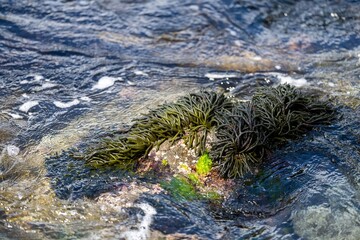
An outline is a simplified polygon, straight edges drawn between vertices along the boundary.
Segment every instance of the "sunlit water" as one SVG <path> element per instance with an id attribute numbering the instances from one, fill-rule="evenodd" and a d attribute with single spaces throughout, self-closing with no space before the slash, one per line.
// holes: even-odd
<path id="1" fill-rule="evenodd" d="M 360 36 L 360 3 L 356 1 L 230 1 L 172 1 L 168 0 L 122 1 L 109 0 L 79 1 L 0 1 L 0 239 L 155 239 L 163 237 L 174 239 L 272 239 L 357 239 L 360 234 L 360 132 L 359 128 Z M 237 180 L 228 198 L 219 204 L 202 201 L 180 200 L 164 192 L 154 177 L 141 177 L 114 169 L 106 171 L 93 171 L 69 156 L 69 149 L 77 147 L 81 149 L 110 132 L 123 129 L 142 113 L 165 102 L 170 102 L 187 93 L 205 88 L 225 90 L 228 95 L 248 99 L 257 86 L 271 86 L 286 82 L 308 91 L 317 91 L 334 102 L 339 115 L 332 125 L 320 127 L 278 150 L 254 173 Z"/>

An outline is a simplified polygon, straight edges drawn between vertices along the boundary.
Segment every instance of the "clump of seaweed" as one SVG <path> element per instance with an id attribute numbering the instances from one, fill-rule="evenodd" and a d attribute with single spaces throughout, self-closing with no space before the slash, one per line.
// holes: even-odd
<path id="1" fill-rule="evenodd" d="M 162 143 L 169 140 L 171 144 L 182 138 L 189 149 L 195 149 L 200 156 L 208 151 L 215 165 L 223 177 L 233 178 L 241 176 L 246 172 L 250 170 L 252 165 L 262 161 L 270 149 L 299 136 L 318 124 L 330 123 L 334 113 L 330 104 L 318 101 L 316 97 L 304 94 L 289 85 L 281 85 L 274 88 L 267 87 L 258 89 L 250 102 L 232 102 L 222 94 L 206 91 L 190 94 L 181 98 L 177 102 L 165 104 L 135 120 L 131 128 L 125 133 L 114 139 L 106 139 L 101 144 L 84 156 L 87 163 L 95 167 L 106 165 L 117 165 L 125 169 L 134 169 L 139 159 L 146 157 L 153 147 L 159 148 Z M 214 132 L 215 137 L 210 146 L 210 150 L 205 148 L 209 132 Z"/>
<path id="2" fill-rule="evenodd" d="M 261 122 L 262 130 L 267 131 L 269 135 L 268 138 L 281 142 L 291 138 L 295 138 L 304 133 L 316 125 L 321 124 L 329 123 L 333 116 L 333 111 L 330 105 L 320 101 L 314 96 L 306 95 L 289 85 L 281 85 L 275 88 L 259 88 L 254 95 L 252 100 L 256 108 L 257 119 Z"/>
<path id="3" fill-rule="evenodd" d="M 117 165 L 122 168 L 127 169 L 131 169 L 135 167 L 138 159 L 146 157 L 151 149 L 155 147 L 159 148 L 161 144 L 168 140 L 172 143 L 182 138 L 188 147 L 196 150 L 200 156 L 205 152 L 206 139 L 208 134 L 216 124 L 215 116 L 225 109 L 231 109 L 233 105 L 230 100 L 223 95 L 214 92 L 202 91 L 203 92 L 190 94 L 179 99 L 177 102 L 165 104 L 135 120 L 129 131 L 114 139 L 108 139 L 102 142 L 97 148 L 93 149 L 84 157 L 87 163 L 92 166 L 97 167 L 104 165 Z"/>
<path id="4" fill-rule="evenodd" d="M 211 157 L 216 160 L 220 173 L 224 176 L 231 178 L 237 177 L 250 170 L 250 165 L 257 162 L 260 162 L 264 155 L 266 138 L 266 133 L 260 129 L 260 123 L 257 118 L 257 114 L 253 105 L 253 102 L 248 102 L 233 107 L 231 110 L 224 110 L 222 115 L 217 116 L 216 120 L 218 124 L 215 130 L 216 132 L 216 139 L 211 146 Z"/>
<path id="5" fill-rule="evenodd" d="M 326 103 L 318 101 L 316 97 L 303 94 L 290 85 L 280 85 L 275 88 L 259 88 L 249 103 L 244 103 L 236 106 L 230 111 L 224 111 L 222 115 L 217 118 L 216 139 L 211 148 L 212 157 L 217 160 L 219 170 L 222 175 L 231 178 L 242 176 L 244 172 L 250 171 L 251 164 L 261 162 L 266 154 L 270 149 L 278 146 L 291 139 L 297 138 L 316 125 L 329 123 L 333 117 L 334 113 L 330 105 Z"/>

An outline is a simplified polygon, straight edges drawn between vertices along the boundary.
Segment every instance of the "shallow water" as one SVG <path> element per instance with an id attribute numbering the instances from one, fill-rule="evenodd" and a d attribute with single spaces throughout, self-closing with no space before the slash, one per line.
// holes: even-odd
<path id="1" fill-rule="evenodd" d="M 356 1 L 276 1 L 172 1 L 168 0 L 124 1 L 105 0 L 80 1 L 0 1 L 0 239 L 155 239 L 159 238 L 180 239 L 192 238 L 199 239 L 356 239 L 360 234 L 360 134 L 359 130 L 360 80 L 360 3 Z M 164 191 L 155 176 L 139 176 L 118 170 L 94 171 L 68 156 L 71 148 L 83 149 L 108 133 L 126 128 L 140 114 L 165 102 L 170 102 L 187 93 L 205 88 L 225 91 L 230 96 L 248 99 L 257 86 L 274 86 L 285 81 L 307 91 L 314 91 L 330 99 L 336 105 L 338 117 L 333 124 L 315 129 L 302 138 L 276 150 L 256 172 L 236 181 L 231 192 L 223 202 L 211 203 L 204 200 L 180 200 Z"/>

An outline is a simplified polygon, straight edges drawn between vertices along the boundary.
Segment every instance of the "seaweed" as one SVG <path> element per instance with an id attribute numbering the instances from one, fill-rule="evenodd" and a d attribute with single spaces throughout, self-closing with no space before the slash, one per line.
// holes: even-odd
<path id="1" fill-rule="evenodd" d="M 206 151 L 206 141 L 208 134 L 217 123 L 214 120 L 215 116 L 225 109 L 231 109 L 234 105 L 224 95 L 213 92 L 203 91 L 202 92 L 190 94 L 181 98 L 176 103 L 167 103 L 135 120 L 129 131 L 114 139 L 106 139 L 94 149 L 92 149 L 86 154 L 82 156 L 88 164 L 94 167 L 99 167 L 105 165 L 116 165 L 124 169 L 135 169 L 138 159 L 146 157 L 151 149 L 155 147 L 159 148 L 162 143 L 168 140 L 172 143 L 182 138 L 188 147 L 196 150 L 200 156 Z"/>
<path id="2" fill-rule="evenodd" d="M 252 101 L 256 107 L 257 117 L 260 121 L 262 126 L 262 130 L 267 131 L 269 135 L 268 137 L 280 142 L 287 141 L 287 139 L 296 138 L 318 124 L 330 123 L 333 117 L 333 111 L 331 106 L 327 103 L 319 101 L 315 96 L 303 94 L 300 91 L 289 85 L 281 85 L 275 88 L 259 88 L 253 97 Z"/>
<path id="3" fill-rule="evenodd" d="M 302 93 L 293 87 L 287 84 L 272 88 L 267 87 L 257 89 L 251 101 L 247 103 L 240 104 L 236 106 L 230 111 L 224 111 L 222 115 L 217 117 L 216 138 L 212 145 L 211 149 L 212 157 L 217 160 L 218 168 L 221 174 L 226 177 L 233 178 L 241 176 L 246 172 L 250 170 L 251 166 L 262 161 L 267 154 L 273 149 L 285 143 L 291 139 L 297 138 L 318 124 L 326 124 L 330 123 L 335 113 L 329 103 L 320 102 L 316 97 Z"/>
<path id="4" fill-rule="evenodd" d="M 146 158 L 151 149 L 160 147 L 163 142 L 168 141 L 173 144 L 182 138 L 188 148 L 195 149 L 199 156 L 209 152 L 215 167 L 224 177 L 233 178 L 241 176 L 255 165 L 263 160 L 270 150 L 300 136 L 318 124 L 325 124 L 330 123 L 334 115 L 334 111 L 329 103 L 319 101 L 317 97 L 303 93 L 288 84 L 273 88 L 269 87 L 258 88 L 250 102 L 235 102 L 216 92 L 202 91 L 198 93 L 192 93 L 180 98 L 177 102 L 164 104 L 135 120 L 128 131 L 115 138 L 103 140 L 101 144 L 90 150 L 82 157 L 90 165 L 96 167 L 107 165 L 116 165 L 125 169 L 135 169 L 139 159 Z M 206 148 L 210 131 L 214 133 L 214 138 L 210 144 L 210 150 Z"/>
<path id="5" fill-rule="evenodd" d="M 216 138 L 211 147 L 211 157 L 216 160 L 217 167 L 222 175 L 231 178 L 237 177 L 250 170 L 250 165 L 260 161 L 263 157 L 265 152 L 266 132 L 260 130 L 261 125 L 257 118 L 257 114 L 252 102 L 248 102 L 236 106 L 232 109 L 223 111 L 222 115 L 217 116 L 216 121 L 217 119 L 218 124 L 215 130 L 216 134 Z"/>

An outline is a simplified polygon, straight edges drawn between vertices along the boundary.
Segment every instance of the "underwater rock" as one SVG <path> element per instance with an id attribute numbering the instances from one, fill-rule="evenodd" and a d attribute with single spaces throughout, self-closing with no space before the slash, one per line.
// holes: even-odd
<path id="1" fill-rule="evenodd" d="M 319 101 L 316 96 L 309 95 L 301 92 L 286 83 L 274 88 L 265 87 L 257 89 L 250 102 L 240 102 L 232 101 L 220 93 L 205 91 L 190 94 L 181 98 L 177 102 L 165 104 L 135 120 L 133 124 L 128 131 L 119 134 L 115 137 L 105 139 L 97 146 L 81 157 L 90 165 L 94 167 L 100 167 L 106 165 L 115 165 L 123 169 L 132 170 L 138 165 L 138 161 L 147 157 L 150 151 L 154 148 L 158 149 L 166 140 L 173 144 L 181 138 L 189 149 L 194 149 L 198 155 L 203 155 L 207 150 L 214 161 L 214 166 L 223 177 L 234 178 L 241 176 L 256 164 L 261 162 L 271 150 L 285 143 L 289 140 L 297 138 L 316 125 L 329 123 L 333 118 L 334 112 L 329 103 Z M 209 137 L 211 133 L 214 137 L 209 144 Z"/>
<path id="2" fill-rule="evenodd" d="M 331 240 L 340 239 L 346 239 L 353 240 L 358 239 L 360 235 L 359 222 L 359 217 L 355 211 L 351 210 L 338 209 L 334 209 L 331 207 L 324 204 L 319 206 L 310 206 L 306 209 L 293 213 L 292 216 L 295 230 L 300 236 L 306 239 L 327 239 Z"/>

